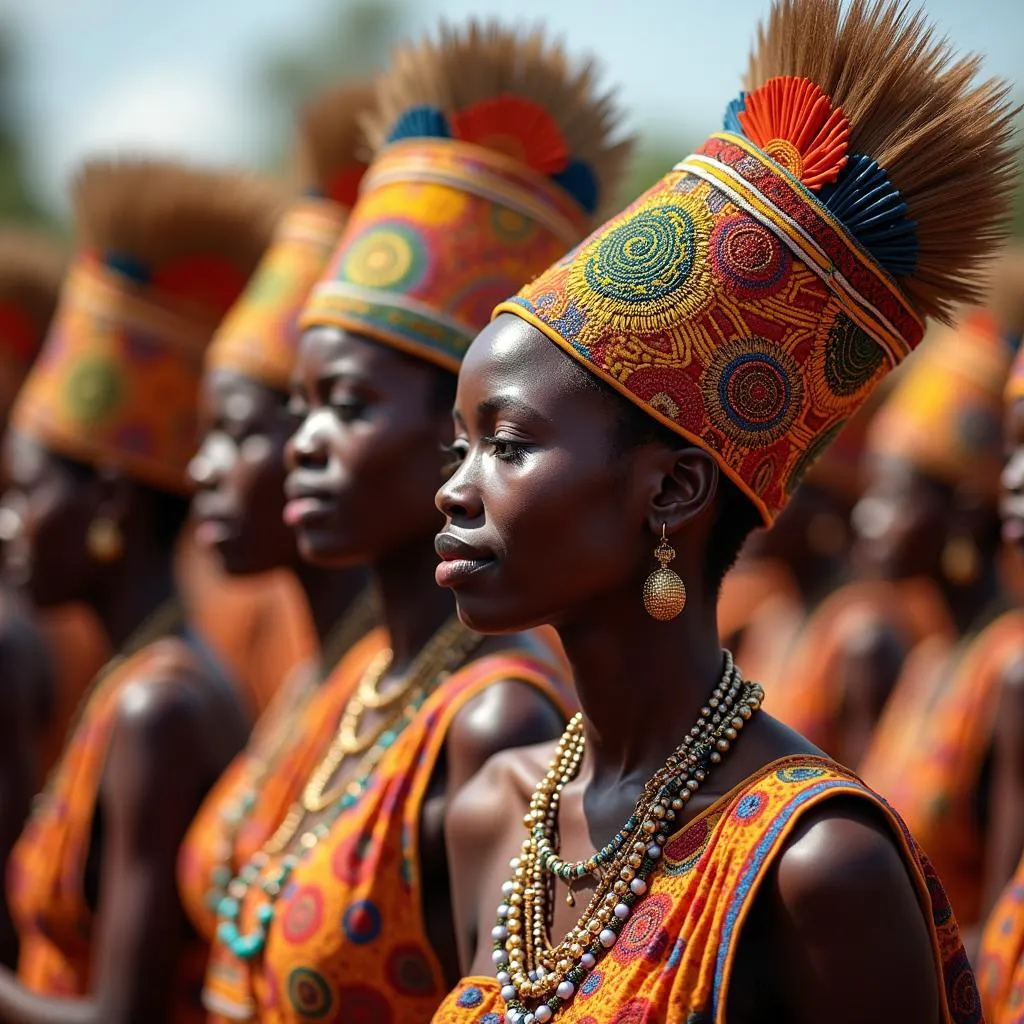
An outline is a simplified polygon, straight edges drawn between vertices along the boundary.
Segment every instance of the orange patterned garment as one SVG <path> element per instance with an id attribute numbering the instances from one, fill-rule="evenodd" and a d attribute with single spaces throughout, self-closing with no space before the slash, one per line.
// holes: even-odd
<path id="1" fill-rule="evenodd" d="M 736 952 L 743 925 L 759 888 L 788 836 L 807 811 L 836 796 L 868 802 L 888 824 L 902 854 L 932 934 L 937 972 L 943 983 L 944 1023 L 965 1024 L 981 1020 L 977 988 L 959 937 L 958 928 L 940 884 L 899 818 L 854 776 L 827 759 L 799 755 L 774 762 L 730 792 L 676 833 L 664 847 L 662 866 L 652 878 L 648 893 L 636 906 L 614 945 L 585 979 L 572 1001 L 555 1016 L 558 1024 L 725 1024 Z M 482 976 L 466 978 L 453 990 L 433 1017 L 433 1024 L 504 1024 L 505 1010 L 496 979 Z"/>
<path id="2" fill-rule="evenodd" d="M 1024 646 L 1024 611 L 1009 611 L 995 620 L 962 650 L 940 640 L 922 643 L 909 660 L 886 709 L 862 768 L 862 776 L 895 806 L 933 862 L 959 918 L 967 927 L 977 923 L 981 912 L 984 848 L 977 803 L 983 768 L 991 746 L 1001 678 L 1008 662 Z"/>
<path id="3" fill-rule="evenodd" d="M 215 872 L 225 870 L 233 877 L 273 833 L 300 792 L 336 727 L 339 711 L 368 666 L 387 644 L 385 633 L 378 628 L 354 644 L 327 680 L 317 687 L 310 675 L 298 670 L 279 691 L 255 727 L 246 748 L 234 760 L 205 799 L 182 845 L 178 868 L 179 893 L 194 928 L 210 943 L 216 932 L 216 897 L 210 897 Z"/>
<path id="4" fill-rule="evenodd" d="M 26 987 L 42 995 L 80 997 L 89 993 L 94 913 L 87 900 L 85 876 L 104 765 L 122 689 L 139 678 L 160 678 L 160 666 L 169 658 L 179 667 L 188 650 L 179 640 L 167 639 L 151 644 L 125 661 L 98 686 L 86 705 L 45 793 L 12 853 L 8 878 L 8 898 L 21 943 L 18 977 Z M 193 942 L 182 953 L 177 999 L 168 1018 L 171 1024 L 198 1024 L 205 1019 L 198 999 L 204 952 Z"/>
<path id="5" fill-rule="evenodd" d="M 773 662 L 770 674 L 758 674 L 737 656 L 737 661 L 749 677 L 757 679 L 766 688 L 766 710 L 832 756 L 839 756 L 841 717 L 844 696 L 842 686 L 842 661 L 848 636 L 866 619 L 883 620 L 899 632 L 909 650 L 929 636 L 954 638 L 954 625 L 938 587 L 925 578 L 894 583 L 881 581 L 857 581 L 844 585 L 823 601 L 805 621 L 797 637 L 782 636 L 792 641 L 788 650 Z"/>
<path id="6" fill-rule="evenodd" d="M 978 962 L 978 982 L 988 1024 L 1024 1024 L 1024 856 L 1016 873 L 993 910 L 983 935 Z"/>
<path id="7" fill-rule="evenodd" d="M 429 943 L 422 915 L 423 898 L 418 847 L 421 809 L 452 720 L 466 704 L 497 680 L 516 679 L 538 689 L 563 709 L 567 706 L 559 670 L 520 655 L 509 653 L 483 657 L 451 675 L 428 699 L 386 752 L 360 799 L 335 822 L 329 834 L 295 869 L 278 900 L 263 952 L 248 961 L 239 959 L 218 939 L 214 945 L 204 993 L 211 1024 L 237 1020 L 257 1020 L 264 1024 L 304 1024 L 315 1021 L 344 1021 L 353 1024 L 420 1024 L 428 1020 L 446 991 L 440 965 Z M 294 798 L 333 737 L 347 698 L 372 659 L 375 646 L 366 644 L 342 661 L 339 686 L 333 682 L 310 705 L 304 720 L 306 729 L 319 732 L 315 743 L 304 738 L 303 746 L 312 757 L 293 792 Z M 242 902 L 240 921 L 243 932 L 253 927 L 256 907 L 267 899 L 255 885 Z M 272 874 L 281 858 L 272 858 L 264 870 Z M 282 819 L 286 803 L 279 803 L 280 812 L 271 829 Z"/>

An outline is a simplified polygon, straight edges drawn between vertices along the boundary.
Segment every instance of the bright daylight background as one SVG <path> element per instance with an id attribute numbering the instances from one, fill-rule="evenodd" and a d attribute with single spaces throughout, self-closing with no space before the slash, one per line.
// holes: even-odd
<path id="1" fill-rule="evenodd" d="M 382 63 L 395 39 L 432 27 L 442 15 L 457 21 L 471 14 L 493 14 L 528 25 L 543 22 L 567 41 L 573 54 L 595 54 L 630 114 L 630 126 L 642 136 L 641 158 L 630 189 L 638 191 L 719 124 L 724 105 L 735 94 L 756 20 L 768 9 L 769 0 L 630 0 L 442 0 L 0 0 L 0 219 L 42 220 L 60 225 L 66 216 L 65 185 L 77 164 L 87 155 L 128 151 L 179 155 L 199 160 L 272 167 L 283 159 L 289 135 L 290 111 L 312 88 L 347 74 L 369 72 Z M 922 0 L 932 17 L 960 48 L 985 52 L 988 72 L 1011 77 L 1024 100 L 1024 0 Z M 1016 223 L 1024 234 L 1024 212 Z"/>

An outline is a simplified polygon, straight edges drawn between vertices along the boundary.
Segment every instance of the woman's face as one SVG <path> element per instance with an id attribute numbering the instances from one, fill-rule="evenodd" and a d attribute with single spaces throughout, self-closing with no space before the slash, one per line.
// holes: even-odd
<path id="1" fill-rule="evenodd" d="M 1005 423 L 1006 461 L 1001 480 L 1002 490 L 1000 506 L 1003 539 L 1020 550 L 1024 550 L 1024 400 L 1016 400 L 1007 407 Z"/>
<path id="2" fill-rule="evenodd" d="M 942 552 L 948 536 L 954 501 L 952 490 L 924 475 L 906 460 L 889 457 L 876 457 L 869 460 L 867 486 L 852 515 L 855 534 L 854 562 L 860 572 L 869 577 L 887 579 L 907 579 L 919 576 L 936 576 L 940 573 Z"/>
<path id="3" fill-rule="evenodd" d="M 285 469 L 284 450 L 295 423 L 287 408 L 287 395 L 233 371 L 217 370 L 206 374 L 199 393 L 201 445 L 189 468 L 198 489 L 192 505 L 198 543 L 217 550 L 226 571 L 233 575 L 259 573 L 294 565 L 299 557 L 293 532 L 283 522 Z"/>
<path id="4" fill-rule="evenodd" d="M 295 530 L 302 556 L 312 563 L 331 566 L 366 564 L 401 555 L 401 550 L 430 538 L 441 524 L 433 500 L 444 467 L 452 458 L 441 449 L 451 441 L 450 411 L 438 395 L 444 371 L 388 347 L 334 327 L 317 327 L 304 332 L 292 388 L 292 412 L 301 422 L 288 446 L 285 521 Z"/>
<path id="5" fill-rule="evenodd" d="M 90 523 L 99 513 L 99 490 L 95 475 L 86 467 L 63 460 L 30 438 L 12 430 L 7 433 L 4 444 L 4 461 L 8 486 L 0 501 L 0 518 L 7 526 L 3 556 L 5 580 L 24 590 L 38 607 L 47 607 L 84 599 L 91 591 L 101 567 L 88 553 L 86 538 Z"/>
<path id="6" fill-rule="evenodd" d="M 647 522 L 650 491 L 636 484 L 644 459 L 622 457 L 617 444 L 614 404 L 596 390 L 580 386 L 576 364 L 544 336 L 519 318 L 506 314 L 498 317 L 471 345 L 460 373 L 455 412 L 457 470 L 438 493 L 438 505 L 448 522 L 436 543 L 441 562 L 437 570 L 437 582 L 454 590 L 461 619 L 482 632 L 507 632 L 545 623 L 559 624 L 584 613 L 587 603 L 626 587 L 640 604 L 643 575 L 654 567 L 651 555 L 654 544 Z"/>

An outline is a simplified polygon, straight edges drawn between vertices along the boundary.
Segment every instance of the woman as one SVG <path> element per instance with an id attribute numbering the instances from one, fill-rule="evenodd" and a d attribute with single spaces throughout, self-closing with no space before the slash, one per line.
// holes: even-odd
<path id="1" fill-rule="evenodd" d="M 1001 420 L 1002 395 L 1012 357 L 1012 347 L 989 314 L 975 310 L 954 330 L 938 335 L 927 344 L 879 414 L 872 446 L 872 479 L 858 517 L 862 552 L 904 577 L 930 575 L 940 582 L 956 631 L 927 637 L 909 655 L 880 717 L 868 686 L 848 684 L 845 702 L 846 729 L 868 730 L 878 721 L 860 766 L 862 776 L 898 809 L 936 867 L 962 926 L 975 929 L 1014 870 L 1022 845 L 992 862 L 991 834 L 1005 826 L 992 803 L 991 756 L 1000 669 L 1010 645 L 1024 641 L 1019 614 L 1013 613 L 998 577 L 999 526 L 998 489 L 1002 463 Z"/>
<path id="2" fill-rule="evenodd" d="M 22 944 L 18 975 L 0 971 L 0 1020 L 8 1024 L 202 1020 L 195 986 L 204 952 L 189 933 L 176 891 L 174 869 L 178 846 L 204 794 L 243 743 L 248 726 L 238 695 L 184 621 L 173 581 L 173 551 L 188 512 L 185 469 L 194 444 L 196 396 L 203 351 L 219 320 L 237 297 L 266 245 L 280 207 L 277 193 L 238 175 L 207 173 L 163 163 L 112 162 L 89 164 L 74 185 L 73 201 L 81 242 L 47 340 L 14 406 L 6 455 L 12 487 L 5 501 L 21 518 L 6 559 L 38 606 L 86 600 L 102 622 L 117 656 L 100 672 L 85 699 L 64 754 L 13 854 L 8 897 Z"/>
<path id="3" fill-rule="evenodd" d="M 995 718 L 993 764 L 993 825 L 995 850 L 990 860 L 1000 862 L 1002 851 L 1024 848 L 1020 810 L 1024 773 L 1022 738 L 1024 734 L 1024 661 L 1018 636 L 1016 645 L 1007 645 L 997 666 L 998 704 Z M 1024 1019 L 1024 856 L 1020 857 L 1014 876 L 995 902 L 982 936 L 978 964 L 978 979 L 986 1015 L 991 1024 L 1013 1024 Z M 1005 540 L 1020 551 L 1024 543 L 1024 518 L 1021 514 L 1021 497 L 1024 493 L 1024 355 L 1016 356 L 1006 387 L 1006 444 L 1008 456 L 1002 479 L 1003 491 L 1002 509 Z"/>
<path id="4" fill-rule="evenodd" d="M 762 694 L 722 653 L 715 625 L 715 597 L 724 572 L 752 527 L 775 517 L 809 461 L 893 364 L 922 338 L 924 314 L 949 316 L 949 302 L 972 292 L 978 266 L 1005 220 L 1013 173 L 1005 86 L 969 84 L 974 62 L 956 63 L 919 17 L 878 2 L 841 8 L 839 0 L 783 0 L 759 35 L 744 94 L 727 109 L 726 129 L 499 310 L 462 363 L 455 416 L 461 466 L 438 495 L 449 524 L 438 539 L 439 580 L 454 588 L 462 621 L 488 633 L 551 621 L 564 642 L 583 709 L 559 742 L 498 757 L 455 801 L 448 822 L 456 920 L 467 975 L 433 1018 L 439 1024 L 619 1021 L 752 1021 L 977 1020 L 977 990 L 940 886 L 894 813 L 850 774 L 759 710 Z M 872 219 L 858 217 L 866 187 L 873 195 Z M 964 197 L 955 226 L 947 217 L 953 194 Z M 923 141 L 912 152 L 903 133 Z"/>
<path id="5" fill-rule="evenodd" d="M 0 587 L 0 808 L 0 879 L 4 876 L 8 855 L 22 828 L 33 795 L 37 789 L 41 747 L 52 720 L 56 686 L 54 663 L 45 638 L 15 593 Z M 5 428 L 13 399 L 42 342 L 56 303 L 63 271 L 62 255 L 47 240 L 20 232 L 0 232 L 0 434 Z M 4 901 L 0 899 L 0 964 L 14 966 L 17 959 L 17 938 Z M 0 505 L 0 557 L 5 536 L 14 529 L 14 514 Z M 5 487 L 3 469 L 0 465 L 0 494 Z"/>
<path id="6" fill-rule="evenodd" d="M 361 570 L 326 571 L 300 559 L 294 534 L 284 521 L 285 445 L 295 424 L 288 407 L 288 389 L 298 341 L 297 318 L 310 288 L 324 269 L 353 205 L 366 167 L 358 121 L 372 99 L 368 85 L 346 85 L 330 89 L 306 107 L 300 128 L 308 186 L 285 213 L 253 279 L 218 331 L 206 355 L 206 369 L 200 390 L 200 424 L 204 441 L 189 468 L 199 491 L 192 503 L 199 541 L 216 552 L 228 574 L 246 581 L 283 568 L 294 572 L 303 589 L 317 634 L 320 656 L 274 685 L 280 689 L 259 721 L 249 744 L 208 796 L 183 845 L 178 874 L 182 897 L 193 925 L 208 942 L 214 939 L 217 879 L 243 866 L 246 857 L 235 851 L 236 835 L 243 849 L 248 831 L 260 824 L 248 822 L 249 794 L 265 780 L 305 704 L 348 649 L 374 626 L 375 614 Z"/>
<path id="7" fill-rule="evenodd" d="M 442 822 L 448 800 L 494 751 L 555 736 L 564 725 L 564 682 L 548 648 L 527 636 L 486 641 L 457 622 L 451 595 L 435 586 L 433 540 L 440 521 L 432 498 L 450 456 L 451 406 L 460 358 L 499 295 L 536 272 L 584 235 L 593 214 L 620 177 L 625 149 L 614 141 L 615 111 L 596 92 L 592 74 L 535 34 L 520 36 L 497 26 L 474 26 L 400 49 L 391 71 L 380 79 L 367 130 L 375 155 L 338 248 L 301 317 L 303 332 L 293 386 L 293 410 L 303 420 L 289 447 L 286 519 L 296 530 L 302 556 L 318 566 L 367 566 L 386 626 L 349 651 L 295 730 L 297 755 L 255 795 L 253 819 L 269 824 L 262 841 L 227 886 L 205 993 L 214 1020 L 289 1022 L 328 1019 L 421 1024 L 458 974 Z"/>

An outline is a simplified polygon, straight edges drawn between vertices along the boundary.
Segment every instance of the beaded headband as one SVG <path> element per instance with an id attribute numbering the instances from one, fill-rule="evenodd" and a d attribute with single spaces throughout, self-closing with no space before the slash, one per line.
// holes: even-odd
<path id="1" fill-rule="evenodd" d="M 203 173 L 168 164 L 91 164 L 76 184 L 74 199 L 79 229 L 86 246 L 70 268 L 46 341 L 12 409 L 11 426 L 63 455 L 95 465 L 115 466 L 142 482 L 171 491 L 187 491 L 185 469 L 195 447 L 197 394 L 204 352 L 217 323 L 240 293 L 268 241 L 281 207 L 277 193 L 238 175 Z"/>
<path id="2" fill-rule="evenodd" d="M 537 34 L 522 37 L 498 27 L 472 25 L 462 33 L 443 30 L 439 43 L 427 40 L 397 53 L 392 71 L 379 80 L 377 104 L 367 130 L 378 154 L 362 183 L 361 194 L 335 254 L 300 318 L 300 327 L 330 324 L 359 333 L 455 372 L 472 338 L 485 324 L 495 303 L 579 241 L 590 227 L 597 205 L 622 172 L 627 146 L 610 140 L 616 118 L 607 99 L 594 96 L 590 70 L 574 71 L 558 48 L 545 47 Z"/>
<path id="3" fill-rule="evenodd" d="M 940 327 L 920 347 L 875 418 L 868 435 L 868 455 L 890 456 L 907 461 L 931 476 L 953 486 L 966 485 L 989 497 L 997 494 L 1003 463 L 1002 423 L 1003 394 L 1014 351 L 1002 335 L 995 320 L 986 310 L 973 310 L 956 328 Z"/>
<path id="4" fill-rule="evenodd" d="M 359 186 L 366 171 L 369 152 L 357 123 L 373 98 L 369 86 L 344 84 L 319 95 L 308 105 L 301 118 L 296 162 L 305 195 L 291 204 L 275 230 L 274 237 L 244 293 L 218 329 L 206 355 L 206 369 L 234 370 L 276 389 L 287 390 L 299 339 L 298 317 L 315 282 L 322 276 L 358 195 Z"/>
<path id="5" fill-rule="evenodd" d="M 983 260 L 992 254 L 1006 218 L 1013 166 L 1006 88 L 991 82 L 972 88 L 942 44 L 933 43 L 921 19 L 876 0 L 841 10 L 839 0 L 779 0 L 751 60 L 751 90 L 728 106 L 724 128 L 635 202 L 494 312 L 520 316 L 661 423 L 709 452 L 770 524 L 807 470 L 882 378 L 917 345 L 924 333 L 924 315 L 948 316 L 951 300 L 977 295 Z M 949 162 L 939 170 L 921 154 L 931 146 Z M 954 219 L 941 196 L 962 202 Z M 870 143 L 875 153 L 857 151 L 857 143 Z"/>

